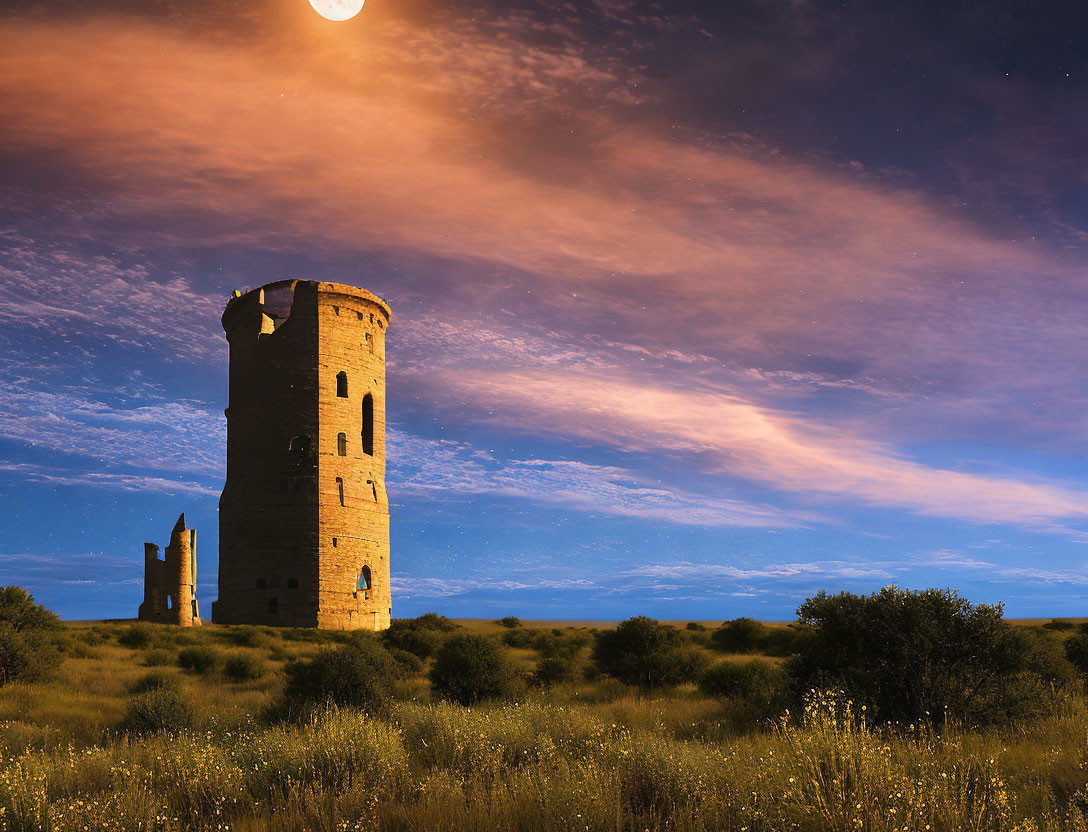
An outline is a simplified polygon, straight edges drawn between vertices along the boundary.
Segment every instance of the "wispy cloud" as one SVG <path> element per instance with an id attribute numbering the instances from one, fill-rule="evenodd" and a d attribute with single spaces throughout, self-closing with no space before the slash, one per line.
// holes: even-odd
<path id="1" fill-rule="evenodd" d="M 74 486 L 141 493 L 148 492 L 202 496 L 219 496 L 220 490 L 200 483 L 184 480 L 175 480 L 153 476 L 96 472 L 80 472 L 51 469 L 28 463 L 14 463 L 0 461 L 0 472 L 17 474 L 29 482 L 68 486 Z"/>

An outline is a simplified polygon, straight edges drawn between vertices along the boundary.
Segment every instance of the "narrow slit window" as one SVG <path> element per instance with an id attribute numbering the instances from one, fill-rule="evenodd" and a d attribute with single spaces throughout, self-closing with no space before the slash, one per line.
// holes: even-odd
<path id="1" fill-rule="evenodd" d="M 375 481 L 369 480 L 366 482 L 371 486 L 373 498 L 376 503 L 378 500 L 378 496 Z"/>
<path id="2" fill-rule="evenodd" d="M 268 602 L 268 615 L 277 615 L 279 610 L 279 605 L 278 598 L 271 598 Z"/>
<path id="3" fill-rule="evenodd" d="M 347 456 L 347 442 L 346 433 L 342 432 L 338 434 L 337 443 L 337 452 L 339 456 Z"/>
<path id="4" fill-rule="evenodd" d="M 336 481 L 338 489 L 339 501 L 341 506 L 345 506 L 344 487 L 344 483 L 342 478 L 338 477 L 337 476 Z"/>
<path id="5" fill-rule="evenodd" d="M 348 398 L 348 379 L 345 371 L 341 371 L 336 375 L 337 397 Z"/>
<path id="6" fill-rule="evenodd" d="M 362 444 L 362 448 L 364 453 L 372 456 L 374 452 L 374 400 L 372 394 L 367 393 L 363 399 L 362 408 L 362 428 L 361 432 Z"/>

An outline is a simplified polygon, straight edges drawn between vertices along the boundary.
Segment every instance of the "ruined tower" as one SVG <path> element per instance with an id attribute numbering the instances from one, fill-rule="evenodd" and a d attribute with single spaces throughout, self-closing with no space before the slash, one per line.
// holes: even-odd
<path id="1" fill-rule="evenodd" d="M 212 612 L 214 622 L 377 630 L 388 627 L 391 614 L 388 505 L 385 489 L 385 334 L 391 315 L 388 304 L 364 289 L 341 284 L 296 280 L 276 282 L 231 298 L 221 319 L 230 347 L 227 423 L 227 477 L 220 501 L 219 595 Z"/>
<path id="2" fill-rule="evenodd" d="M 172 530 L 170 542 L 165 551 L 165 559 L 158 559 L 159 547 L 152 543 L 144 543 L 145 575 L 144 600 L 138 611 L 138 618 L 142 620 L 175 623 L 182 626 L 192 626 L 201 624 L 197 600 L 195 594 L 196 558 L 195 553 L 196 531 L 187 527 L 183 512 Z"/>

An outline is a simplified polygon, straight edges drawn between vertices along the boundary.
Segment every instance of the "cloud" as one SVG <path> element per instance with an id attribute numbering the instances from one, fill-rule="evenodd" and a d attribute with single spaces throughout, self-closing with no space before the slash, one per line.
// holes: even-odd
<path id="1" fill-rule="evenodd" d="M 17 474 L 29 482 L 68 486 L 75 486 L 143 493 L 150 491 L 169 494 L 182 494 L 198 496 L 219 496 L 220 490 L 193 481 L 175 480 L 152 476 L 95 472 L 79 472 L 52 470 L 28 463 L 13 463 L 0 461 L 0 472 Z"/>
<path id="2" fill-rule="evenodd" d="M 750 479 L 787 491 L 844 498 L 864 505 L 901 507 L 928 516 L 954 518 L 980 523 L 1015 524 L 1048 529 L 1061 528 L 1064 521 L 1079 522 L 1088 517 L 1088 493 L 1072 486 L 1040 480 L 1030 481 L 931 467 L 906 459 L 885 445 L 790 414 L 771 410 L 737 397 L 704 390 L 687 390 L 610 377 L 539 372 L 512 374 L 490 373 L 454 381 L 463 395 L 471 395 L 481 411 L 502 406 L 504 415 L 490 417 L 497 422 L 515 413 L 518 425 L 531 423 L 557 433 L 608 443 L 632 453 L 661 449 L 691 458 L 704 470 Z"/>
<path id="3" fill-rule="evenodd" d="M 447 440 L 429 440 L 392 429 L 389 438 L 391 467 L 389 489 L 395 500 L 404 494 L 414 498 L 449 498 L 486 494 L 588 512 L 696 526 L 792 527 L 820 520 L 811 512 L 791 513 L 771 506 L 689 493 L 643 482 L 644 475 L 613 466 L 596 465 L 574 460 L 515 459 L 504 461 L 464 443 Z"/>

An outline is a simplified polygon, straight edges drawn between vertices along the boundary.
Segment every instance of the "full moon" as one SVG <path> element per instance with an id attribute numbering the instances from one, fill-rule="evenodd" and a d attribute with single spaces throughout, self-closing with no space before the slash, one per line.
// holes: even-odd
<path id="1" fill-rule="evenodd" d="M 363 7 L 365 0 L 309 0 L 311 6 L 322 16 L 333 21 L 345 21 L 357 15 Z"/>

